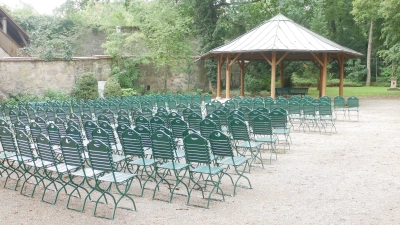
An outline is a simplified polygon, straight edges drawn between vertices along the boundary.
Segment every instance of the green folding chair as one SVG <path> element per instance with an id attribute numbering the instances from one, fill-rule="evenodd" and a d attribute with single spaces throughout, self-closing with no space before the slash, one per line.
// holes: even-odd
<path id="1" fill-rule="evenodd" d="M 133 198 L 128 195 L 130 189 L 133 181 L 137 176 L 136 174 L 128 173 L 118 172 L 114 164 L 113 159 L 112 150 L 108 146 L 108 145 L 99 140 L 92 140 L 87 146 L 89 154 L 89 159 L 91 167 L 95 170 L 104 171 L 105 175 L 98 175 L 94 174 L 93 178 L 95 182 L 93 189 L 85 198 L 85 204 L 89 197 L 91 197 L 93 192 L 96 191 L 100 193 L 100 195 L 95 202 L 94 216 L 114 220 L 115 214 L 117 208 L 122 208 L 136 211 L 136 206 Z M 107 203 L 111 200 L 113 203 L 113 210 L 110 217 L 98 214 L 97 211 L 99 204 L 102 199 Z M 127 199 L 132 205 L 132 207 L 118 207 L 118 206 L 122 199 Z M 118 194 L 116 195 L 110 191 L 113 183 Z M 102 183 L 109 184 L 104 186 Z"/>
<path id="2" fill-rule="evenodd" d="M 159 130 L 154 133 L 151 137 L 153 156 L 154 161 L 159 161 L 160 163 L 155 164 L 155 174 L 156 180 L 158 180 L 153 193 L 153 199 L 157 198 L 156 197 L 156 193 L 160 190 L 160 184 L 166 184 L 171 196 L 167 200 L 158 198 L 157 199 L 166 201 L 171 202 L 174 194 L 177 189 L 180 185 L 184 187 L 186 191 L 186 196 L 188 196 L 189 192 L 187 184 L 183 180 L 189 170 L 189 164 L 183 163 L 179 163 L 176 154 L 176 149 L 173 138 L 164 132 Z"/>
<path id="3" fill-rule="evenodd" d="M 204 200 L 204 193 L 208 186 L 212 186 L 207 198 L 207 203 L 204 207 L 208 209 L 213 193 L 218 193 L 218 192 L 222 195 L 222 199 L 214 199 L 217 200 L 224 201 L 224 193 L 220 186 L 223 175 L 224 168 L 212 165 L 214 164 L 209 150 L 208 143 L 206 139 L 200 135 L 196 133 L 192 133 L 185 136 L 184 140 L 185 158 L 187 163 L 191 165 L 191 169 L 189 170 L 190 180 L 193 184 L 189 192 L 188 197 L 187 204 L 190 205 L 190 200 L 193 190 L 199 189 L 202 193 L 202 197 Z"/>
<path id="4" fill-rule="evenodd" d="M 244 156 L 236 156 L 233 151 L 233 148 L 231 143 L 231 139 L 226 135 L 220 131 L 213 131 L 209 136 L 209 141 L 211 146 L 212 154 L 218 157 L 216 161 L 216 166 L 225 168 L 224 172 L 230 179 L 232 183 L 233 187 L 233 191 L 232 196 L 236 196 L 236 190 L 237 186 L 239 186 L 251 189 L 252 187 L 250 181 L 248 177 L 243 174 L 250 171 L 250 167 L 249 160 L 251 159 Z M 242 178 L 247 181 L 248 185 L 242 185 L 238 183 Z M 233 180 L 233 176 L 237 176 L 237 179 Z M 230 169 L 233 168 L 233 171 Z"/>
<path id="5" fill-rule="evenodd" d="M 275 154 L 275 158 L 277 161 L 276 144 L 277 138 L 273 133 L 271 122 L 270 118 L 262 114 L 255 117 L 252 122 L 253 126 L 253 130 L 252 132 L 254 140 L 258 142 L 262 142 L 267 145 L 267 149 L 271 150 L 270 151 L 270 163 L 272 163 L 272 155 Z"/>
<path id="6" fill-rule="evenodd" d="M 251 138 L 246 124 L 243 120 L 237 119 L 233 119 L 229 124 L 230 131 L 232 136 L 233 144 L 234 142 L 236 151 L 239 155 L 246 156 L 249 151 L 251 158 L 250 166 L 254 166 L 252 165 L 258 160 L 261 165 L 262 168 L 264 168 L 262 156 L 261 151 L 261 147 L 263 144 L 263 142 L 258 142 Z M 240 149 L 244 149 L 241 152 Z"/>
<path id="7" fill-rule="evenodd" d="M 156 181 L 154 177 L 154 166 L 159 162 L 153 159 L 146 159 L 146 149 L 143 145 L 142 135 L 135 131 L 136 130 L 128 129 L 122 133 L 121 142 L 124 154 L 126 156 L 126 163 L 128 171 L 131 173 L 139 174 L 140 181 L 141 180 L 145 179 L 144 183 L 143 183 L 140 196 L 143 196 L 144 190 L 147 182 L 150 180 Z"/>

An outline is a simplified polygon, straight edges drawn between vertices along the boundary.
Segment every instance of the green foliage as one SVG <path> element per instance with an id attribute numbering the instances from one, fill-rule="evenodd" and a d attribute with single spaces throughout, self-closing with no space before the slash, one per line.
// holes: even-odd
<path id="1" fill-rule="evenodd" d="M 346 79 L 344 79 L 344 87 L 361 87 L 365 85 L 361 82 L 354 81 Z M 329 87 L 339 87 L 340 81 L 339 79 L 328 79 L 327 82 L 326 86 Z"/>
<path id="2" fill-rule="evenodd" d="M 112 66 L 112 75 L 114 75 L 118 81 L 122 88 L 133 88 L 140 77 L 140 72 L 137 66 L 136 61 L 134 58 L 130 57 L 114 57 L 114 63 Z"/>
<path id="3" fill-rule="evenodd" d="M 258 94 L 263 90 L 263 86 L 265 86 L 265 81 L 263 81 L 259 79 L 255 78 L 248 74 L 246 74 L 245 77 L 245 83 L 244 88 L 246 92 L 250 92 L 253 95 Z"/>
<path id="4" fill-rule="evenodd" d="M 32 5 L 21 2 L 22 6 L 11 11 L 10 13 L 19 25 L 29 33 L 30 38 L 30 42 L 29 46 L 23 48 L 22 51 L 26 53 L 30 56 L 42 58 L 46 60 L 51 60 L 55 58 L 62 58 L 68 60 L 72 59 L 73 50 L 70 44 L 70 40 L 74 33 L 74 23 L 69 18 L 58 15 L 41 15 L 36 12 Z"/>
<path id="5" fill-rule="evenodd" d="M 98 82 L 93 73 L 89 72 L 82 74 L 76 82 L 76 84 L 72 92 L 72 96 L 73 96 L 78 99 L 85 99 L 85 100 L 89 99 L 93 99 L 98 97 Z"/>
<path id="6" fill-rule="evenodd" d="M 124 96 L 134 96 L 138 95 L 138 91 L 132 88 L 122 88 L 121 91 L 121 95 Z"/>
<path id="7" fill-rule="evenodd" d="M 360 59 L 351 59 L 346 61 L 344 69 L 345 69 L 346 78 L 353 81 L 359 81 L 366 80 L 364 79 L 367 74 L 367 69 L 365 64 L 362 64 Z"/>
<path id="8" fill-rule="evenodd" d="M 311 78 L 305 78 L 298 76 L 298 74 L 297 73 L 293 73 L 291 77 L 291 82 L 293 87 L 307 87 L 316 86 L 317 84 L 317 79 Z"/>
<path id="9" fill-rule="evenodd" d="M 44 93 L 44 100 L 59 100 L 61 101 L 70 100 L 71 98 L 69 94 L 69 93 L 66 92 L 61 90 L 58 91 L 50 89 L 47 89 Z"/>
<path id="10" fill-rule="evenodd" d="M 2 104 L 14 105 L 18 103 L 19 102 L 36 102 L 41 100 L 44 99 L 39 96 L 32 94 L 24 93 L 20 93 L 14 94 L 10 93 L 8 98 L 2 101 Z"/>
<path id="11" fill-rule="evenodd" d="M 104 97 L 119 96 L 123 95 L 122 94 L 121 87 L 119 83 L 118 84 L 118 79 L 115 77 L 110 77 L 106 82 L 104 92 Z"/>

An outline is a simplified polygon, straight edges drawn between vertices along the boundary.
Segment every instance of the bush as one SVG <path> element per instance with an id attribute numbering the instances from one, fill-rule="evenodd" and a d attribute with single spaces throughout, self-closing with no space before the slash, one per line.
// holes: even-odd
<path id="1" fill-rule="evenodd" d="M 119 96 L 123 95 L 122 94 L 121 86 L 120 85 L 118 81 L 115 77 L 110 77 L 107 81 L 105 85 L 104 92 L 104 97 Z"/>
<path id="2" fill-rule="evenodd" d="M 122 96 L 135 96 L 137 95 L 137 91 L 132 88 L 122 88 L 121 90 Z"/>
<path id="3" fill-rule="evenodd" d="M 73 90 L 72 94 L 75 98 L 80 99 L 85 99 L 85 100 L 89 99 L 93 99 L 98 97 L 98 82 L 93 73 L 91 72 L 86 72 L 88 73 L 83 73 L 79 79 L 77 80 L 76 85 Z"/>
<path id="4" fill-rule="evenodd" d="M 360 87 L 364 86 L 363 83 L 359 82 L 346 79 L 344 81 L 344 86 L 347 87 Z M 329 81 L 328 79 L 326 86 L 329 87 L 338 87 L 340 83 L 340 80 L 338 79 L 330 79 Z"/>
<path id="5" fill-rule="evenodd" d="M 249 75 L 246 75 L 245 78 L 244 84 L 244 88 L 246 92 L 250 92 L 252 95 L 257 94 L 259 94 L 262 90 L 263 85 L 261 81 L 261 80 L 255 78 Z"/>
<path id="6" fill-rule="evenodd" d="M 2 100 L 2 104 L 14 105 L 18 103 L 19 102 L 36 102 L 41 100 L 41 98 L 39 96 L 31 94 L 25 93 L 12 94 L 10 93 L 8 98 L 3 101 Z"/>
<path id="7" fill-rule="evenodd" d="M 62 101 L 69 100 L 70 98 L 69 94 L 67 92 L 60 90 L 62 91 L 57 91 L 49 89 L 47 89 L 44 93 L 44 100 L 58 100 Z"/>
<path id="8" fill-rule="evenodd" d="M 293 87 L 306 87 L 317 86 L 317 81 L 316 79 L 308 78 L 302 78 L 297 75 L 294 72 L 291 77 L 291 83 Z"/>

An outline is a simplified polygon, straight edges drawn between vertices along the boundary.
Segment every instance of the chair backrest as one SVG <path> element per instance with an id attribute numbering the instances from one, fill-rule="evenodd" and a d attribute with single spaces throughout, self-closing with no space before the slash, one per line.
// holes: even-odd
<path id="1" fill-rule="evenodd" d="M 83 152 L 84 148 L 83 139 L 81 132 L 77 127 L 73 126 L 69 126 L 66 130 L 66 136 L 69 137 L 70 137 L 75 140 Z"/>
<path id="2" fill-rule="evenodd" d="M 46 129 L 50 140 L 53 145 L 59 145 L 61 140 L 61 136 L 60 134 L 59 127 L 55 124 L 52 122 L 51 122 L 47 125 Z"/>
<path id="3" fill-rule="evenodd" d="M 174 144 L 173 146 L 174 141 L 171 136 L 168 135 L 164 132 L 159 130 L 152 134 L 151 138 L 152 148 L 153 155 L 154 159 L 169 160 L 174 160 Z"/>
<path id="4" fill-rule="evenodd" d="M 27 132 L 26 126 L 25 123 L 24 123 L 18 119 L 13 125 L 14 125 L 15 132 L 16 131 L 20 131 Z"/>
<path id="5" fill-rule="evenodd" d="M 190 103 L 190 107 L 193 112 L 199 114 L 201 117 L 202 113 L 202 110 L 201 105 L 195 102 L 191 104 Z"/>
<path id="6" fill-rule="evenodd" d="M 64 160 L 65 163 L 70 166 L 76 166 L 81 167 L 84 163 L 84 158 L 82 157 L 82 153 L 81 149 L 76 141 L 70 137 L 63 137 L 61 140 L 61 150 Z"/>
<path id="7" fill-rule="evenodd" d="M 290 101 L 288 105 L 288 114 L 294 115 L 292 114 L 299 115 L 301 114 L 301 110 L 300 103 L 296 101 Z"/>
<path id="8" fill-rule="evenodd" d="M 65 136 L 66 134 L 66 129 L 64 120 L 60 119 L 62 118 L 56 117 L 55 121 L 53 122 L 58 126 L 59 130 L 61 136 Z"/>
<path id="9" fill-rule="evenodd" d="M 302 107 L 303 109 L 303 114 L 306 116 L 316 116 L 316 108 L 315 104 L 314 104 L 310 102 L 305 102 Z"/>
<path id="10" fill-rule="evenodd" d="M 139 134 L 141 135 L 142 146 L 147 148 L 151 148 L 151 133 L 150 129 L 144 126 L 136 126 L 133 130 Z"/>
<path id="11" fill-rule="evenodd" d="M 94 129 L 92 133 L 92 140 L 99 140 L 106 144 L 111 148 L 110 138 L 108 132 L 106 132 L 103 128 L 99 127 L 98 127 Z"/>
<path id="12" fill-rule="evenodd" d="M 148 119 L 143 116 L 138 116 L 135 120 L 135 125 L 137 126 L 141 125 L 146 127 L 150 129 L 150 123 Z"/>
<path id="13" fill-rule="evenodd" d="M 357 97 L 351 96 L 352 97 L 348 97 L 347 102 L 347 107 L 350 108 L 355 108 L 353 107 L 358 108 L 359 106 L 359 99 Z"/>
<path id="14" fill-rule="evenodd" d="M 118 115 L 117 120 L 118 126 L 125 125 L 129 127 L 131 126 L 131 122 L 130 121 L 129 116 L 122 115 Z"/>
<path id="15" fill-rule="evenodd" d="M 114 129 L 109 123 L 105 122 L 101 122 L 98 124 L 100 128 L 101 128 L 105 131 L 106 131 L 108 135 L 108 139 L 110 144 L 114 144 L 114 145 L 118 143 L 117 138 L 114 133 Z M 105 141 L 104 142 L 107 144 Z M 93 136 L 93 133 L 92 134 Z M 111 149 L 111 146 L 110 147 Z"/>
<path id="16" fill-rule="evenodd" d="M 202 117 L 198 114 L 194 112 L 195 113 L 190 114 L 188 117 L 188 121 L 189 127 L 194 129 L 195 130 L 199 131 L 200 129 L 200 123 L 202 119 Z"/>
<path id="17" fill-rule="evenodd" d="M 273 128 L 280 129 L 286 129 L 287 125 L 287 117 L 286 113 L 284 113 L 280 111 L 271 111 L 268 116 L 269 116 L 271 120 L 271 124 Z"/>
<path id="18" fill-rule="evenodd" d="M 195 133 L 200 135 L 201 134 L 197 131 L 191 128 L 189 128 L 184 131 L 182 133 L 183 138 L 185 138 L 187 135 Z"/>
<path id="19" fill-rule="evenodd" d="M 333 102 L 334 100 L 334 107 L 336 108 L 340 107 L 341 108 L 345 107 L 345 98 L 341 96 L 335 96 Z"/>
<path id="20" fill-rule="evenodd" d="M 216 124 L 216 123 L 211 120 L 207 118 L 204 118 L 200 123 L 200 132 L 202 136 L 208 138 L 209 134 L 214 131 L 219 129 L 218 128 Z"/>
<path id="21" fill-rule="evenodd" d="M 214 155 L 222 157 L 234 157 L 233 149 L 232 146 L 230 138 L 221 131 L 213 131 L 209 136 L 209 140 L 211 147 L 211 149 Z"/>
<path id="22" fill-rule="evenodd" d="M 248 115 L 249 120 L 248 122 L 250 126 L 251 128 L 253 124 L 252 123 L 254 118 L 258 116 L 258 115 L 262 115 L 263 113 L 257 110 L 255 110 L 251 111 Z"/>
<path id="23" fill-rule="evenodd" d="M 243 121 L 239 119 L 233 119 L 229 124 L 229 129 L 232 135 L 233 140 L 249 141 L 250 139 L 246 123 Z"/>
<path id="24" fill-rule="evenodd" d="M 0 143 L 2 147 L 3 151 L 12 152 L 16 152 L 15 140 L 14 137 L 13 133 L 9 128 L 5 127 L 1 127 L 0 130 Z"/>
<path id="25" fill-rule="evenodd" d="M 332 111 L 331 104 L 330 104 L 327 102 L 320 102 L 319 105 L 319 115 L 322 116 L 332 116 Z"/>
<path id="26" fill-rule="evenodd" d="M 37 146 L 37 154 L 42 160 L 47 161 L 54 163 L 56 162 L 57 158 L 57 157 L 53 149 L 52 150 L 52 145 L 49 139 L 43 134 L 40 134 L 34 139 Z"/>
<path id="27" fill-rule="evenodd" d="M 221 130 L 221 126 L 220 117 L 217 115 L 213 113 L 206 115 L 205 119 L 206 118 L 207 118 L 214 122 L 217 126 L 218 130 Z"/>
<path id="28" fill-rule="evenodd" d="M 273 135 L 272 130 L 271 119 L 265 115 L 262 114 L 257 116 L 253 119 L 252 125 L 253 123 L 253 134 L 256 135 Z"/>
<path id="29" fill-rule="evenodd" d="M 28 136 L 24 131 L 20 130 L 19 130 L 17 131 L 16 132 L 16 139 L 18 147 L 19 154 L 24 157 L 27 157 L 31 159 L 32 160 L 34 160 L 35 156 L 33 151 L 35 150 L 31 147 L 31 143 L 30 140 Z"/>
<path id="30" fill-rule="evenodd" d="M 93 140 L 88 143 L 87 147 L 89 155 L 89 159 L 91 167 L 95 170 L 100 170 L 106 172 L 112 172 L 116 171 L 113 164 L 113 159 L 112 152 L 107 144 L 102 142 L 101 140 Z"/>
<path id="31" fill-rule="evenodd" d="M 171 128 L 174 138 L 183 138 L 182 133 L 182 132 L 188 128 L 188 124 L 183 120 L 180 118 L 176 118 L 171 121 Z"/>
<path id="32" fill-rule="evenodd" d="M 221 126 L 227 126 L 227 113 L 224 111 L 220 109 L 217 109 L 213 111 L 213 114 L 217 115 L 219 118 L 219 122 Z"/>
<path id="33" fill-rule="evenodd" d="M 121 143 L 123 151 L 126 156 L 137 156 L 144 159 L 145 155 L 142 143 L 142 137 L 139 133 L 134 130 L 130 129 L 127 129 L 122 133 L 121 138 Z"/>
<path id="34" fill-rule="evenodd" d="M 92 140 L 93 136 L 92 138 L 92 133 L 94 129 L 98 127 L 96 123 L 92 121 L 87 121 L 86 123 L 85 121 L 84 127 L 85 133 L 88 140 Z"/>
<path id="35" fill-rule="evenodd" d="M 159 117 L 155 116 L 150 119 L 150 126 L 153 133 L 157 130 L 158 127 L 162 126 L 166 126 L 166 124 L 164 120 Z"/>
<path id="36" fill-rule="evenodd" d="M 149 108 L 145 106 L 146 107 L 142 107 L 142 114 L 145 118 L 149 120 L 153 117 L 152 110 Z"/>
<path id="37" fill-rule="evenodd" d="M 188 108 L 185 108 L 183 111 L 183 116 L 185 121 L 188 121 L 188 118 L 190 114 L 194 113 L 192 109 Z"/>
<path id="38" fill-rule="evenodd" d="M 206 139 L 200 135 L 196 133 L 193 133 L 189 134 L 183 139 L 185 154 L 186 163 L 190 164 L 195 163 L 207 164 L 211 164 L 210 156 L 210 152 L 208 147 L 208 143 Z"/>
<path id="39" fill-rule="evenodd" d="M 210 102 L 205 104 L 206 112 L 207 114 L 211 114 L 215 109 L 216 111 L 217 106 L 216 108 L 216 105 Z"/>
<path id="40" fill-rule="evenodd" d="M 204 103 L 210 103 L 211 101 L 211 95 L 209 94 L 204 94 Z"/>

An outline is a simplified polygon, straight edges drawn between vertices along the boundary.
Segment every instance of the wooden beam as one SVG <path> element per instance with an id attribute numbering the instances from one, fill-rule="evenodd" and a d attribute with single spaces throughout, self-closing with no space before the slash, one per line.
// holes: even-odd
<path id="1" fill-rule="evenodd" d="M 321 86 L 322 88 L 321 93 L 321 97 L 326 95 L 326 88 L 327 72 L 328 57 L 328 53 L 326 52 L 324 52 L 323 55 L 323 64 L 322 79 Z"/>
<path id="2" fill-rule="evenodd" d="M 289 53 L 290 52 L 286 52 L 276 63 L 276 65 L 280 63 Z"/>
<path id="3" fill-rule="evenodd" d="M 253 62 L 253 59 L 251 59 L 246 65 L 245 63 L 244 69 L 246 69 L 248 65 L 252 62 Z"/>
<path id="4" fill-rule="evenodd" d="M 276 75 L 276 51 L 275 51 L 273 52 L 272 53 L 272 59 L 271 64 L 270 62 L 272 68 L 271 69 L 271 97 L 274 98 L 275 98 L 275 91 Z"/>
<path id="5" fill-rule="evenodd" d="M 323 63 L 315 53 L 311 52 L 310 52 L 313 57 L 318 61 L 321 66 L 323 66 Z"/>
<path id="6" fill-rule="evenodd" d="M 262 53 L 260 53 L 268 63 L 272 66 L 272 62 L 266 57 L 264 53 L 260 52 Z M 276 53 L 276 52 L 275 51 L 275 53 Z M 276 65 L 275 64 L 275 66 L 276 66 Z"/>
<path id="7" fill-rule="evenodd" d="M 338 55 L 338 61 L 340 72 L 339 77 L 340 81 L 339 86 L 339 96 L 342 96 L 343 98 L 344 76 L 344 56 L 342 55 Z"/>
<path id="8" fill-rule="evenodd" d="M 288 65 L 289 66 L 292 62 L 293 61 L 288 61 L 288 62 L 284 67 L 284 69 L 286 69 Z"/>
<path id="9" fill-rule="evenodd" d="M 321 70 L 321 68 L 322 66 L 315 61 L 311 61 L 317 68 Z"/>
<path id="10" fill-rule="evenodd" d="M 280 87 L 283 88 L 285 84 L 284 76 L 284 72 L 285 66 L 284 67 L 284 62 L 283 60 L 280 64 Z"/>
<path id="11" fill-rule="evenodd" d="M 242 53 L 237 54 L 236 56 L 231 62 L 229 66 L 233 66 L 231 65 L 238 59 L 241 54 Z"/>
<path id="12" fill-rule="evenodd" d="M 243 59 L 240 64 L 238 65 L 240 65 L 241 73 L 241 79 L 240 94 L 243 98 L 244 96 L 244 79 L 245 73 L 244 75 L 245 67 L 245 63 Z"/>
<path id="13" fill-rule="evenodd" d="M 219 58 L 218 56 L 217 72 L 217 96 L 215 97 L 220 98 L 221 96 L 221 69 L 223 62 L 222 60 L 223 56 L 222 54 Z"/>
<path id="14" fill-rule="evenodd" d="M 226 99 L 229 99 L 230 97 L 230 82 L 231 78 L 230 74 L 231 68 L 230 59 L 230 55 L 228 52 L 226 59 L 226 68 L 227 66 L 226 71 Z"/>

